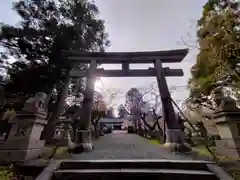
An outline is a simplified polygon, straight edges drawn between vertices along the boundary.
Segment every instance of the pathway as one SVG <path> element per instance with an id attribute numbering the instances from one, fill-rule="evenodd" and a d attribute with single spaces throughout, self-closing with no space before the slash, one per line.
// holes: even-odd
<path id="1" fill-rule="evenodd" d="M 177 179 L 182 178 L 186 180 L 188 179 L 211 180 L 221 179 L 228 180 L 233 180 L 220 168 L 209 162 L 192 161 L 189 157 L 185 157 L 180 155 L 174 155 L 159 145 L 153 144 L 149 141 L 135 134 L 119 133 L 113 133 L 104 136 L 95 142 L 95 150 L 89 153 L 81 153 L 83 154 L 73 156 L 74 161 L 67 160 L 59 162 L 54 162 L 47 167 L 38 177 L 38 180 L 43 180 L 52 178 L 62 180 L 66 178 L 70 180 L 77 179 L 92 179 L 101 177 L 101 179 L 112 179 L 116 178 L 120 179 L 123 177 L 131 177 L 135 178 L 144 177 L 156 179 Z M 142 159 L 153 160 L 165 159 L 165 161 L 142 161 Z M 94 160 L 89 163 L 85 161 L 75 161 L 76 160 Z M 191 161 L 171 161 L 168 160 L 189 160 Z M 216 178 L 216 173 L 220 177 Z M 129 160 L 127 161 L 119 161 L 120 160 Z M 136 161 L 136 159 L 140 159 L 140 161 Z M 113 161 L 117 159 L 118 161 Z"/>
<path id="2" fill-rule="evenodd" d="M 73 155 L 73 159 L 86 160 L 109 159 L 162 159 L 183 160 L 188 160 L 192 158 L 188 157 L 187 157 L 183 155 L 177 155 L 168 151 L 159 145 L 153 143 L 135 134 L 128 134 L 125 132 L 116 131 L 116 132 L 102 136 L 101 138 L 94 143 L 95 148 L 92 152 L 88 153 L 83 153 L 79 155 Z"/>

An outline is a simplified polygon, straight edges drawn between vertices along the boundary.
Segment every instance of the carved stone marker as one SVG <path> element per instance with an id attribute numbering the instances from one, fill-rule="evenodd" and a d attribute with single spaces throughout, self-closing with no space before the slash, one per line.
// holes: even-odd
<path id="1" fill-rule="evenodd" d="M 45 141 L 40 140 L 41 133 L 47 121 L 45 120 L 46 116 L 43 109 L 43 103 L 46 97 L 46 93 L 36 93 L 35 97 L 27 100 L 22 111 L 18 112 L 15 119 L 14 119 L 9 122 L 13 124 L 8 138 L 5 142 L 0 145 L 0 161 L 9 162 L 25 162 L 25 161 L 37 158 L 42 152 L 44 148 Z"/>

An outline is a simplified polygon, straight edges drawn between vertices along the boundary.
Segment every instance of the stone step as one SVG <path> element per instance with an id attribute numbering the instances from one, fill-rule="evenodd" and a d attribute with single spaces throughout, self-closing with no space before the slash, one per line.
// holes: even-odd
<path id="1" fill-rule="evenodd" d="M 152 180 L 156 179 L 160 179 L 169 180 L 175 178 L 184 178 L 184 180 L 188 180 L 192 179 L 197 180 L 218 180 L 218 178 L 212 173 L 207 171 L 185 170 L 181 170 L 175 169 L 177 170 L 167 169 L 80 169 L 76 170 L 59 170 L 55 171 L 52 180 L 60 180 L 64 179 L 68 176 L 68 180 L 82 179 L 86 178 L 87 179 L 97 179 L 99 178 L 104 179 L 123 178 L 127 177 L 136 178 L 151 178 Z"/>
<path id="2" fill-rule="evenodd" d="M 146 160 L 148 159 L 140 160 L 135 159 L 133 160 L 64 160 L 58 163 L 50 165 L 42 172 L 36 180 L 61 180 L 66 179 L 71 180 L 80 179 L 84 180 L 85 179 L 110 179 L 119 178 L 117 179 L 128 177 L 134 178 L 143 177 L 157 179 L 161 179 L 168 180 L 176 178 L 187 180 L 228 180 L 233 180 L 229 175 L 224 172 L 221 168 L 214 163 L 207 161 L 180 160 Z"/>
<path id="3" fill-rule="evenodd" d="M 218 168 L 217 172 L 210 170 L 209 166 L 215 166 L 215 164 L 211 162 L 207 161 L 173 160 L 83 160 L 74 161 L 68 160 L 70 161 L 62 161 L 58 167 L 54 172 L 52 178 L 54 180 L 61 180 L 67 177 L 69 180 L 74 179 L 90 179 L 107 178 L 111 179 L 116 178 L 132 177 L 133 178 L 142 177 L 160 179 L 164 179 L 183 178 L 186 180 L 191 179 L 197 180 L 199 179 L 210 180 L 232 179 L 226 175 L 224 171 Z M 216 174 L 220 175 L 218 173 L 223 174 L 224 178 L 219 178 Z"/>
<path id="4" fill-rule="evenodd" d="M 206 164 L 208 164 L 212 162 L 204 161 L 189 161 L 161 160 L 98 160 L 90 161 L 85 160 L 83 161 L 63 161 L 60 165 L 59 170 L 68 170 L 75 169 L 73 170 L 90 169 L 123 169 L 121 168 L 128 169 L 132 169 L 130 168 L 139 169 L 147 169 L 145 168 L 154 169 L 168 169 L 197 170 L 207 170 L 207 168 Z"/>

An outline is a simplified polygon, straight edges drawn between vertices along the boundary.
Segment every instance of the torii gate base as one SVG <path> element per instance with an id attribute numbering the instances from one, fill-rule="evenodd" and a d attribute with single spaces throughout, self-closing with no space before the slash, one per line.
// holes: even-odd
<path id="1" fill-rule="evenodd" d="M 133 77 L 137 77 L 156 76 L 163 107 L 163 117 L 166 122 L 166 141 L 165 146 L 169 148 L 173 151 L 189 151 L 192 149 L 184 143 L 184 133 L 180 129 L 179 124 L 177 121 L 173 106 L 171 100 L 171 96 L 167 84 L 165 76 L 183 76 L 183 72 L 182 69 L 171 69 L 162 67 L 162 63 L 172 63 L 181 62 L 188 52 L 188 49 L 181 49 L 179 50 L 162 51 L 152 52 L 124 52 L 120 53 L 116 52 L 107 53 L 95 52 L 83 53 L 72 51 L 63 52 L 63 56 L 68 60 L 70 60 L 73 64 L 86 63 L 90 64 L 90 69 L 87 71 L 82 71 L 77 69 L 73 69 L 70 73 L 69 76 L 78 78 L 87 76 L 87 84 L 85 94 L 84 101 L 82 109 L 78 114 L 80 117 L 80 112 L 85 112 L 81 114 L 81 122 L 79 119 L 79 127 L 81 127 L 77 134 L 77 138 L 75 139 L 75 143 L 82 147 L 87 151 L 90 151 L 92 149 L 90 127 L 92 107 L 93 103 L 94 85 L 95 80 L 96 76 L 105 77 L 124 77 L 128 76 Z M 133 70 L 129 69 L 129 63 L 153 63 L 155 68 L 150 68 L 147 70 Z M 97 64 L 105 64 L 122 64 L 122 70 L 111 70 L 97 69 Z"/>

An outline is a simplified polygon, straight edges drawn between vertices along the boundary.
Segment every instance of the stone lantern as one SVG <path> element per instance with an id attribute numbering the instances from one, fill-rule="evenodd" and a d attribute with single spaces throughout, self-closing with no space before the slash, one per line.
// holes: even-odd
<path id="1" fill-rule="evenodd" d="M 42 153 L 44 149 L 45 141 L 40 139 L 41 134 L 45 124 L 47 124 L 46 118 L 46 114 L 44 108 L 44 103 L 47 95 L 41 92 L 37 92 L 35 97 L 29 99 L 25 102 L 24 107 L 20 112 L 17 112 L 16 117 L 9 122 L 12 126 L 7 140 L 0 145 L 0 158 L 5 162 L 11 163 L 12 162 L 26 162 L 26 161 L 38 158 Z"/>
<path id="2" fill-rule="evenodd" d="M 229 97 L 224 96 L 221 88 L 219 88 L 215 90 L 215 101 L 217 105 L 218 109 L 214 112 L 213 117 L 214 120 L 216 124 L 219 135 L 221 139 L 216 141 L 216 150 L 219 154 L 226 155 L 230 157 L 240 157 L 240 110 L 237 106 L 235 100 Z"/>

